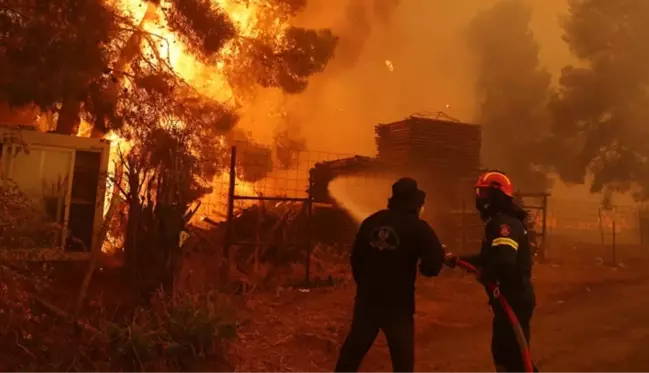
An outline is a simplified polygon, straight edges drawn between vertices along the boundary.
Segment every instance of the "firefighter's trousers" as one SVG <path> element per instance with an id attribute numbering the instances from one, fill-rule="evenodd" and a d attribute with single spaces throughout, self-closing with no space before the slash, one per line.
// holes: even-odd
<path id="1" fill-rule="evenodd" d="M 386 312 L 357 300 L 354 309 L 352 324 L 348 335 L 342 347 L 338 361 L 335 368 L 335 372 L 356 372 L 359 368 L 364 357 L 373 344 L 380 329 L 385 334 L 387 341 L 392 362 L 394 372 L 413 372 L 414 368 L 414 315 L 410 312 Z"/>
<path id="2" fill-rule="evenodd" d="M 491 347 L 493 359 L 497 371 L 514 372 L 523 372 L 525 371 L 521 353 L 514 330 L 501 306 L 495 301 L 493 307 L 494 314 L 492 328 L 492 338 Z M 530 340 L 530 323 L 534 309 L 534 300 L 518 300 L 509 303 L 517 317 L 528 344 Z M 535 366 L 534 371 L 538 371 Z"/>

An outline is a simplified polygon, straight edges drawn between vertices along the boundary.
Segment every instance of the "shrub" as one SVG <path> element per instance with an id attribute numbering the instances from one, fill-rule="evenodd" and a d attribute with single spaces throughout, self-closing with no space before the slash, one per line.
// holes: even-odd
<path id="1" fill-rule="evenodd" d="M 0 183 L 0 248 L 7 249 L 40 248 L 47 248 L 52 247 L 55 239 L 60 233 L 60 227 L 53 222 L 49 221 L 43 212 L 36 207 L 33 201 L 23 194 L 15 183 L 10 180 L 2 180 Z"/>
<path id="2" fill-rule="evenodd" d="M 199 295 L 184 295 L 172 297 L 159 294 L 155 297 L 151 308 L 136 310 L 130 322 L 120 326 L 112 324 L 106 328 L 109 359 L 121 368 L 140 371 L 161 370 L 170 370 L 181 371 L 194 370 L 201 366 L 217 363 L 222 366 L 226 365 L 224 342 L 236 337 L 236 324 L 230 303 L 226 298 L 215 293 Z"/>
<path id="3" fill-rule="evenodd" d="M 225 354 L 227 342 L 236 336 L 236 324 L 232 305 L 227 297 L 218 294 L 186 295 L 171 297 L 160 294 L 156 296 L 152 307 L 134 309 L 129 320 L 115 323 L 101 321 L 99 334 L 86 332 L 72 327 L 65 320 L 43 312 L 43 308 L 30 300 L 23 285 L 15 278 L 0 272 L 0 347 L 0 371 L 198 371 L 227 371 L 232 369 Z"/>

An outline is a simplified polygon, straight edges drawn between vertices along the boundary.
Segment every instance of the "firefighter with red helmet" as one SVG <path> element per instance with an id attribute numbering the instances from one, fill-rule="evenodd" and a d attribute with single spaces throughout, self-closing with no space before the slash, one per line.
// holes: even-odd
<path id="1" fill-rule="evenodd" d="M 480 253 L 473 256 L 460 258 L 478 267 L 478 279 L 483 283 L 496 283 L 502 294 L 508 301 L 517 317 L 528 343 L 530 336 L 530 322 L 535 306 L 535 294 L 531 280 L 532 256 L 527 231 L 524 223 L 527 213 L 514 202 L 514 188 L 508 176 L 501 172 L 492 171 L 481 174 L 475 186 L 476 194 L 476 207 L 485 223 L 485 234 Z M 494 299 L 492 294 L 487 291 L 493 312 L 492 337 L 491 350 L 496 371 L 521 372 L 525 370 L 514 330 L 499 302 Z M 458 258 L 448 253 L 446 263 L 453 267 Z"/>

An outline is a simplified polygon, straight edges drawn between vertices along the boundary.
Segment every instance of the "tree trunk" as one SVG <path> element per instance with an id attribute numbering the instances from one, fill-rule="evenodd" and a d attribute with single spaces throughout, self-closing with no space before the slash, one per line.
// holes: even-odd
<path id="1" fill-rule="evenodd" d="M 171 294 L 177 273 L 182 262 L 182 253 L 179 244 L 180 233 L 184 227 L 183 214 L 177 205 L 161 204 L 156 209 L 156 219 L 158 224 L 160 243 L 159 249 L 161 256 L 161 260 L 159 269 L 159 285 L 167 294 Z"/>

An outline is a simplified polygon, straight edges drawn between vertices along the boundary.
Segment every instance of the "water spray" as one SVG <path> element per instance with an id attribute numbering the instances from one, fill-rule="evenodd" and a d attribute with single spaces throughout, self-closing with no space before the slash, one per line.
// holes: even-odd
<path id="1" fill-rule="evenodd" d="M 328 186 L 329 194 L 338 206 L 346 210 L 357 223 L 361 222 L 370 215 L 382 209 L 386 208 L 388 199 L 390 197 L 393 180 L 389 179 L 370 178 L 366 176 L 346 176 L 339 177 L 331 181 Z"/>

